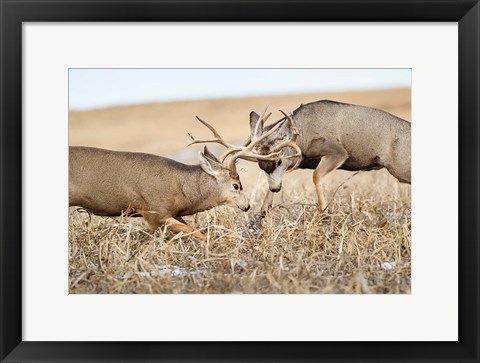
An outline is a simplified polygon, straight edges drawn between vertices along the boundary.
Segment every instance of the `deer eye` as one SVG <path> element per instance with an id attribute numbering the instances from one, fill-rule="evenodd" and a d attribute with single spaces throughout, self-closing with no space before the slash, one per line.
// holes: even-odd
<path id="1" fill-rule="evenodd" d="M 240 188 L 241 187 L 237 184 L 235 183 L 234 182 L 233 187 L 235 190 L 239 190 Z"/>

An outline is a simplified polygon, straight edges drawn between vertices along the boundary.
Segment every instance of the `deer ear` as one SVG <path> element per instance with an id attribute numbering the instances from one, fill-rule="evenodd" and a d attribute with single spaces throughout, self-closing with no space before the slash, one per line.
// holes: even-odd
<path id="1" fill-rule="evenodd" d="M 262 134 L 263 132 L 263 120 L 261 121 L 259 126 L 258 128 L 257 135 L 254 134 L 257 123 L 260 117 L 255 111 L 252 111 L 250 114 L 250 137 L 252 141 L 254 137 Z"/>
<path id="2" fill-rule="evenodd" d="M 206 157 L 204 153 L 200 152 L 199 153 L 199 160 L 201 168 L 208 174 L 214 177 L 218 177 L 220 174 L 218 168 L 218 163 Z"/>
<path id="3" fill-rule="evenodd" d="M 219 163 L 219 161 L 216 156 L 209 151 L 207 147 L 208 146 L 204 146 L 204 149 L 203 154 L 205 157 L 210 159 L 214 161 Z"/>

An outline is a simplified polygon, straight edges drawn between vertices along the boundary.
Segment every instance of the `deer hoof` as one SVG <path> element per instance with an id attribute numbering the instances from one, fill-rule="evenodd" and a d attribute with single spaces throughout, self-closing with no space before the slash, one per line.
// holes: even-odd
<path id="1" fill-rule="evenodd" d="M 317 205 L 318 209 L 320 213 L 321 214 L 325 214 L 329 213 L 328 208 L 328 206 L 326 205 Z"/>
<path id="2" fill-rule="evenodd" d="M 205 240 L 206 238 L 206 237 L 203 233 L 199 232 L 195 232 L 193 235 L 194 238 L 201 240 Z"/>
<path id="3" fill-rule="evenodd" d="M 247 228 L 250 232 L 251 231 L 259 227 L 259 225 L 261 225 L 263 219 L 265 218 L 266 214 L 265 212 L 258 212 L 260 213 L 256 213 L 252 216 L 247 224 Z"/>

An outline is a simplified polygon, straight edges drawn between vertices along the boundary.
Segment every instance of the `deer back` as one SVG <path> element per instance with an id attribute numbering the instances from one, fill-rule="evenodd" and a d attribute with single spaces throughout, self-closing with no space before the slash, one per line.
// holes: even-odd
<path id="1" fill-rule="evenodd" d="M 301 106 L 293 112 L 293 119 L 300 133 L 297 142 L 306 157 L 323 156 L 318 154 L 322 143 L 327 147 L 338 146 L 346 150 L 349 158 L 346 163 L 361 169 L 370 166 L 373 162 L 383 166 L 400 162 L 410 165 L 410 153 L 411 127 L 410 123 L 387 112 L 381 110 L 363 106 L 342 103 L 331 101 L 318 101 Z"/>

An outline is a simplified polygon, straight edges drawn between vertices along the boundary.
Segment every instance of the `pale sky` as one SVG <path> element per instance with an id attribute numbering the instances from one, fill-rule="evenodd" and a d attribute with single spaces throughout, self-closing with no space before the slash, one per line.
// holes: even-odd
<path id="1" fill-rule="evenodd" d="M 69 109 L 74 110 L 83 110 L 111 106 L 142 103 L 215 98 L 272 95 L 283 95 L 297 93 L 362 90 L 411 87 L 411 69 L 69 69 Z"/>

